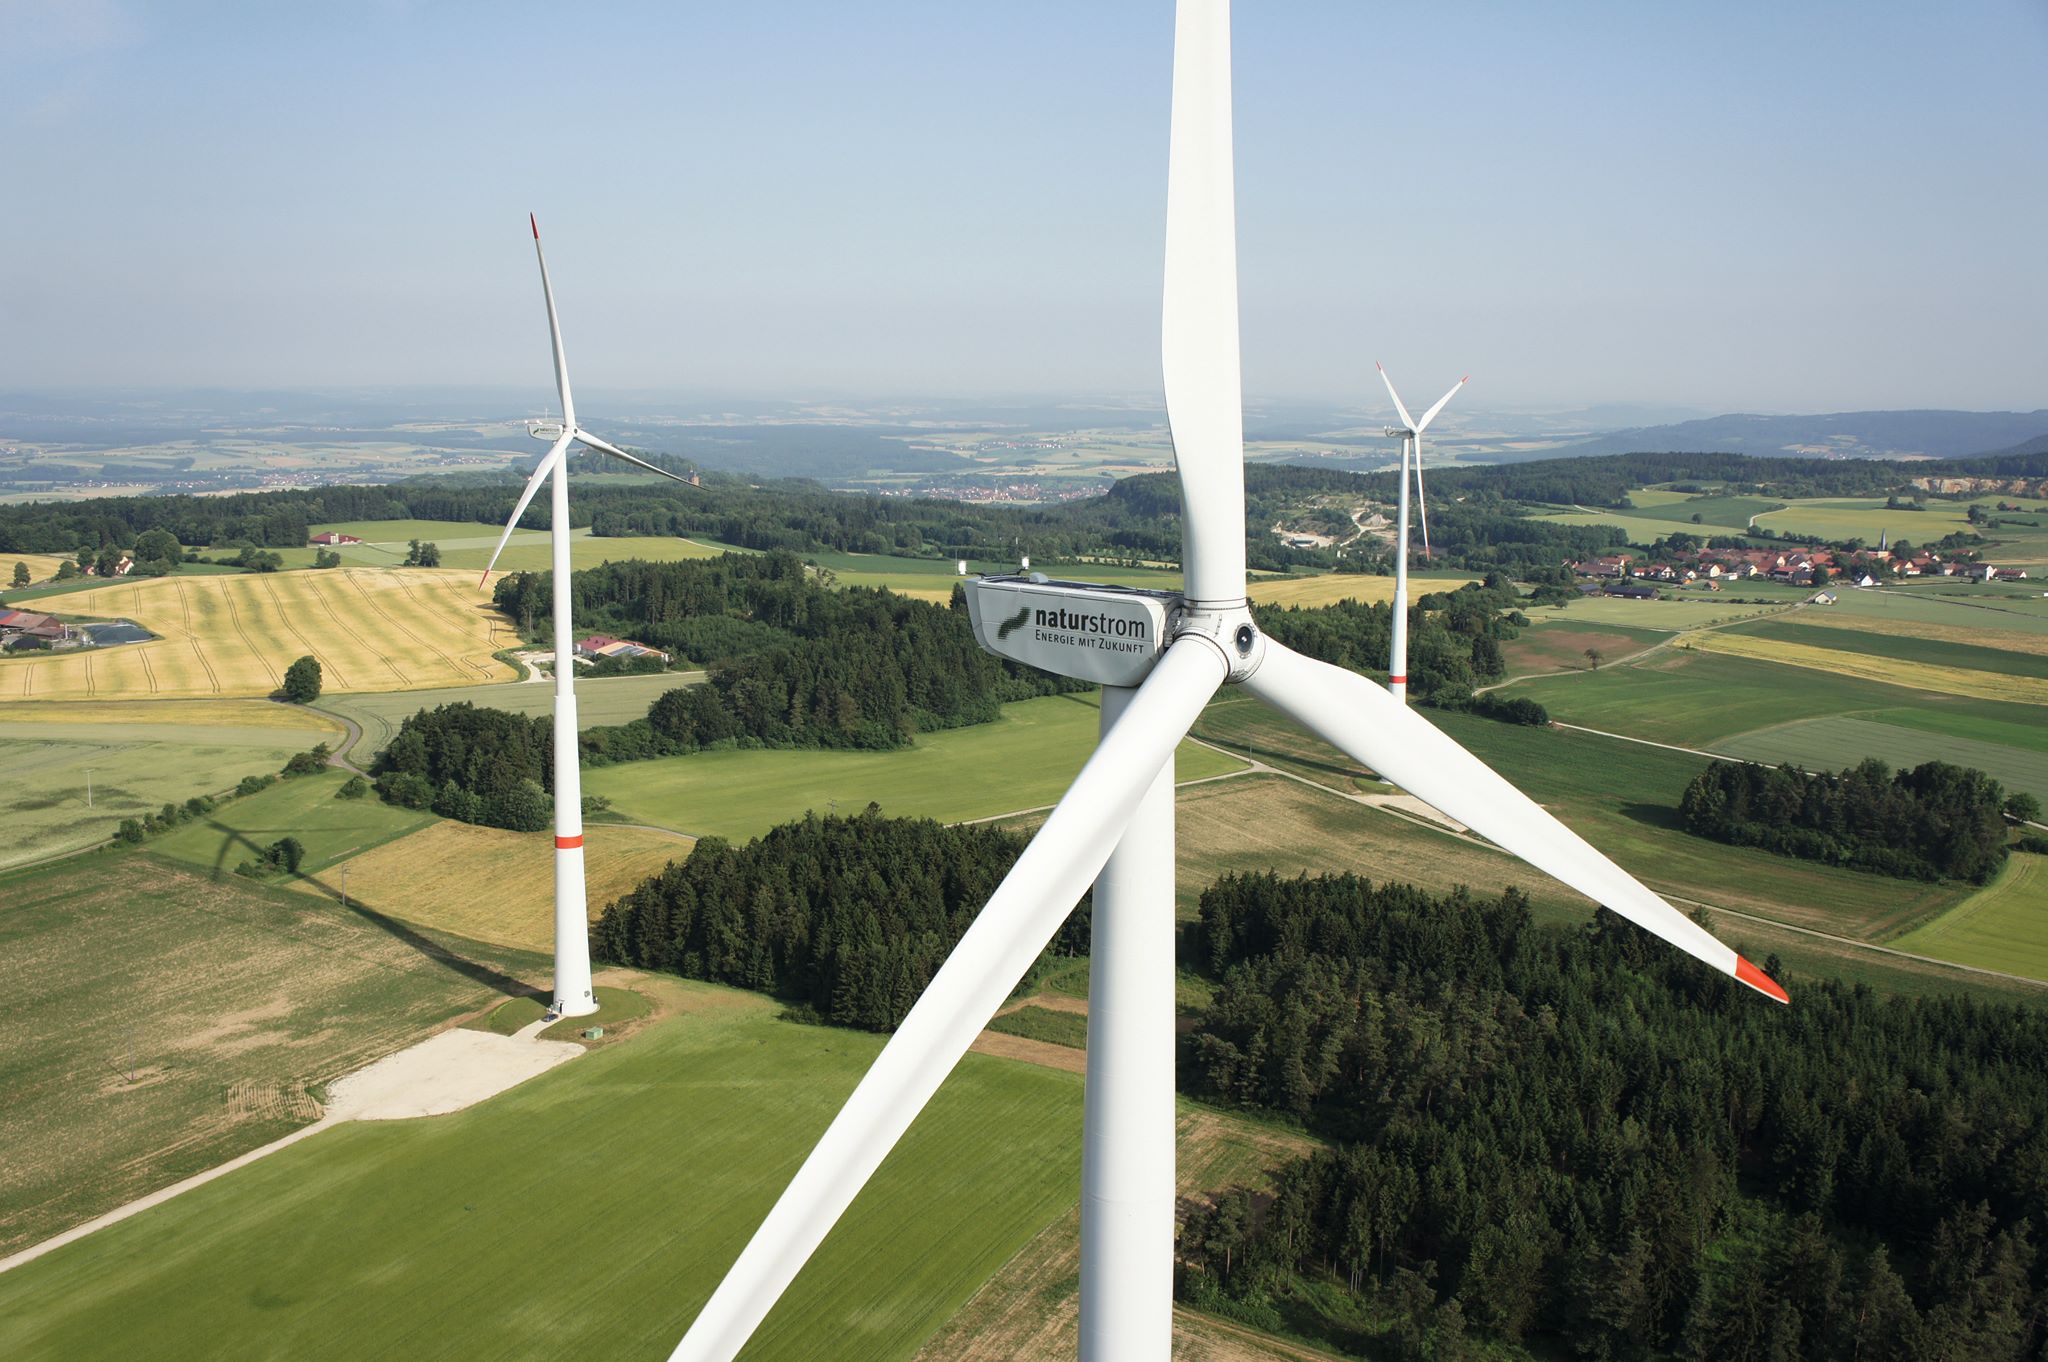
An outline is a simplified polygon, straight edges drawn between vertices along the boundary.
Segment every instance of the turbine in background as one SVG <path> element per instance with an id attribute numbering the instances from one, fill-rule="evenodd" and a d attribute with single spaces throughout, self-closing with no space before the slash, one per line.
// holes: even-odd
<path id="1" fill-rule="evenodd" d="M 1383 689 L 1358 674 L 1304 657 L 1261 635 L 1246 603 L 1228 0 L 1179 0 L 1176 29 L 1167 221 L 1163 361 L 1168 413 L 1184 501 L 1184 595 L 1013 576 L 970 579 L 967 604 L 981 645 L 1012 660 L 1104 684 L 1100 745 L 904 1020 L 673 1352 L 671 1362 L 730 1362 L 1094 881 L 1094 930 L 1083 1148 L 1080 1356 L 1088 1362 L 1167 1362 L 1170 1350 L 1174 1193 L 1174 750 L 1212 695 L 1226 682 L 1239 683 L 1311 731 L 1511 851 L 1726 974 L 1782 1002 L 1778 986 Z"/>
<path id="2" fill-rule="evenodd" d="M 1409 486 L 1411 459 L 1417 500 L 1420 507 L 1426 558 L 1430 556 L 1427 517 L 1420 457 L 1421 433 L 1469 380 L 1469 375 L 1463 377 L 1417 422 L 1410 417 L 1382 364 L 1375 363 L 1404 425 L 1386 428 L 1387 436 L 1402 438 L 1401 480 L 1398 501 L 1397 550 L 1390 655 L 1390 691 L 1397 700 L 1405 703 L 1407 686 L 1408 564 L 1410 545 Z"/>
<path id="3" fill-rule="evenodd" d="M 597 1010 L 591 978 L 584 865 L 577 711 L 573 685 L 574 645 L 570 608 L 571 532 L 569 521 L 567 452 L 573 441 L 689 486 L 689 480 L 634 456 L 583 430 L 577 423 L 563 343 L 535 218 L 530 219 L 546 305 L 562 418 L 549 449 L 527 482 L 480 580 L 480 589 L 541 484 L 552 474 L 551 521 L 553 635 L 555 647 L 555 694 L 553 711 L 555 859 L 555 973 L 550 1013 L 562 1016 L 587 1015 Z"/>

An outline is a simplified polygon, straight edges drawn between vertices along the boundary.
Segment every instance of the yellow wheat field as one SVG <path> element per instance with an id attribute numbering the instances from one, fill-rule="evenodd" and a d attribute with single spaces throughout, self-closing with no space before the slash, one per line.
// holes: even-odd
<path id="1" fill-rule="evenodd" d="M 61 556 L 13 553 L 0 553 L 0 591 L 12 586 L 16 564 L 27 564 L 32 584 L 39 584 L 53 578 L 61 565 L 66 559 Z M 36 609 L 31 602 L 22 608 Z"/>
<path id="2" fill-rule="evenodd" d="M 2008 675 L 1978 670 L 1905 661 L 1723 631 L 1699 631 L 1680 636 L 1678 647 L 1776 662 L 1840 676 L 1851 676 L 1950 695 L 2042 705 L 2048 705 L 2048 679 Z"/>
<path id="3" fill-rule="evenodd" d="M 292 660 L 310 653 L 322 664 L 324 689 L 331 692 L 407 690 L 516 679 L 513 669 L 491 655 L 518 642 L 510 623 L 477 591 L 475 575 L 465 571 L 344 568 L 317 571 L 163 578 L 113 584 L 61 598 L 64 616 L 132 620 L 161 637 L 148 642 L 94 650 L 13 655 L 0 660 L 0 702 L 259 696 L 275 691 Z"/>
<path id="4" fill-rule="evenodd" d="M 347 888 L 352 900 L 406 921 L 482 941 L 540 951 L 551 949 L 553 937 L 553 843 L 547 835 L 519 833 L 439 820 L 418 831 L 348 859 Z M 687 858 L 695 839 L 648 829 L 597 824 L 586 828 L 587 899 L 591 916 L 675 859 Z M 323 870 L 318 884 L 302 880 L 294 886 L 310 893 L 334 894 L 341 883 L 341 867 Z"/>
<path id="5" fill-rule="evenodd" d="M 1394 577 L 1356 574 L 1327 574 L 1317 576 L 1253 580 L 1248 584 L 1247 593 L 1251 601 L 1260 605 L 1301 606 L 1322 606 L 1345 600 L 1354 600 L 1370 604 L 1391 602 L 1394 591 Z M 1410 598 L 1415 600 L 1426 594 L 1452 591 L 1464 583 L 1478 579 L 1473 577 L 1437 578 L 1410 578 L 1410 582 Z"/>

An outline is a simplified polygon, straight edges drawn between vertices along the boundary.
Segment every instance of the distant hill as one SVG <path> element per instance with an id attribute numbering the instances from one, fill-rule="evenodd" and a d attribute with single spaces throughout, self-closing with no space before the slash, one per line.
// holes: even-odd
<path id="1" fill-rule="evenodd" d="M 2001 453 L 2033 453 L 2048 447 L 2048 409 L 2028 413 L 1910 410 L 1779 416 L 1732 414 L 1666 425 L 1628 428 L 1541 451 L 1544 458 L 1671 451 L 1739 453 L 1765 457 L 1954 458 L 1994 451 Z"/>

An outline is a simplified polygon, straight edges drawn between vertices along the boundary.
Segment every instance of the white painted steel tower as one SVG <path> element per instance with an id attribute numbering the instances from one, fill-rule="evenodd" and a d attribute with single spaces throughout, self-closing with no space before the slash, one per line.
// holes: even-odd
<path id="1" fill-rule="evenodd" d="M 554 899 L 555 972 L 550 1011 L 561 1016 L 583 1016 L 597 1011 L 591 975 L 581 813 L 579 732 L 573 673 L 575 648 L 571 612 L 572 544 L 569 514 L 567 451 L 574 442 L 688 485 L 690 480 L 627 453 L 581 429 L 577 423 L 563 341 L 536 220 L 529 215 L 545 299 L 555 374 L 562 414 L 559 429 L 540 427 L 534 433 L 553 437 L 550 449 L 530 476 L 484 572 L 484 583 L 543 480 L 552 476 L 550 521 L 552 620 L 555 657 L 555 691 L 553 705 Z"/>
<path id="2" fill-rule="evenodd" d="M 1421 514 L 1426 558 L 1429 554 L 1426 500 L 1422 495 L 1421 434 L 1470 378 L 1465 376 L 1416 422 L 1410 417 L 1382 364 L 1375 363 L 1404 425 L 1387 429 L 1385 434 L 1402 440 L 1400 483 L 1397 505 L 1396 585 L 1392 611 L 1389 672 L 1389 689 L 1395 698 L 1405 703 L 1407 690 L 1407 641 L 1409 600 L 1408 573 L 1410 550 L 1410 486 L 1411 468 Z"/>

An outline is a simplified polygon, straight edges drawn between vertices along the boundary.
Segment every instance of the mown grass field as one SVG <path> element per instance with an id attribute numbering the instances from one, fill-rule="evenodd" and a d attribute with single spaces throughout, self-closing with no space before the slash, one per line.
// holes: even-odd
<path id="1" fill-rule="evenodd" d="M 498 997 L 493 970 L 522 968 L 517 957 L 491 955 L 231 877 L 217 884 L 180 863 L 128 852 L 0 876 L 0 938 L 6 942 L 10 1000 L 0 1020 L 0 1109 L 6 1112 L 7 1155 L 0 1159 L 0 1256 L 285 1134 L 317 1115 L 306 1090 L 415 1040 L 448 1020 Z M 0 1355 L 27 1356 L 33 1336 L 14 1312 L 18 1296 L 0 1311 Z M 68 1357 L 159 1356 L 159 1340 L 122 1348 L 72 1338 Z M 48 1276 L 44 1293 L 55 1309 L 68 1311 L 73 1283 L 61 1272 Z M 204 1351 L 208 1330 L 195 1325 L 189 1346 Z M 114 1319 L 88 1317 L 88 1327 L 111 1327 Z M 14 1292 L 19 1274 L 8 1274 L 0 1288 Z"/>
<path id="2" fill-rule="evenodd" d="M 512 626 L 476 589 L 475 577 L 456 571 L 340 569 L 322 571 L 170 577 L 112 584 L 64 598 L 66 615 L 131 619 L 161 637 L 147 642 L 100 650 L 10 656 L 0 660 L 0 701 L 260 696 L 276 691 L 290 662 L 308 653 L 321 661 L 326 691 L 415 689 L 513 678 L 513 670 L 491 655 L 518 642 Z"/>
<path id="3" fill-rule="evenodd" d="M 395 735 L 403 721 L 420 711 L 454 703 L 466 703 L 534 716 L 552 714 L 554 688 L 551 680 L 384 693 L 359 693 L 322 697 L 313 708 L 354 720 L 362 730 L 362 739 L 348 755 L 355 763 L 366 767 Z M 655 699 L 670 689 L 703 680 L 702 672 L 674 672 L 652 675 L 588 679 L 578 676 L 576 690 L 579 729 L 623 723 L 644 717 Z"/>
<path id="4" fill-rule="evenodd" d="M 259 793 L 230 800 L 209 813 L 149 842 L 151 851 L 215 876 L 229 875 L 243 861 L 259 857 L 263 850 L 286 835 L 297 838 L 306 849 L 300 875 L 314 877 L 335 863 L 435 822 L 435 815 L 386 804 L 371 793 L 352 800 L 335 797 L 348 775 L 332 767 L 321 773 L 287 778 Z"/>
<path id="5" fill-rule="evenodd" d="M 549 833 L 525 834 L 438 819 L 346 859 L 348 897 L 398 919 L 476 940 L 541 952 L 553 951 L 553 845 Z M 587 902 L 593 919 L 609 903 L 693 848 L 693 839 L 646 829 L 595 824 L 587 826 L 585 848 Z M 340 891 L 342 867 L 333 866 L 314 877 L 292 886 L 330 899 Z"/>
<path id="6" fill-rule="evenodd" d="M 0 1354 L 23 1361 L 91 1356 L 163 1359 L 433 1357 L 657 1359 L 666 1355 L 881 1045 L 882 1037 L 779 1021 L 770 1000 L 680 984 L 690 1001 L 678 1016 L 643 1026 L 631 1042 L 597 1049 L 468 1111 L 432 1120 L 349 1125 L 323 1134 L 0 1277 Z M 808 1362 L 825 1354 L 855 1361 L 903 1358 L 964 1304 L 986 1278 L 1077 1200 L 1081 1086 L 1078 1076 L 970 1054 L 767 1320 L 746 1356 Z"/>
<path id="7" fill-rule="evenodd" d="M 1681 745 L 1711 748 L 1722 739 L 1799 720 L 1883 710 L 1886 722 L 1905 722 L 1902 713 L 1926 714 L 1929 731 L 1952 731 L 1997 742 L 2007 733 L 2037 731 L 2043 724 L 2038 706 L 1950 695 L 1843 674 L 1827 675 L 1770 661 L 1671 647 L 1642 660 L 1589 673 L 1536 678 L 1511 685 L 1500 694 L 1537 699 L 1560 721 Z"/>
<path id="8" fill-rule="evenodd" d="M 1590 595 L 1560 607 L 1531 607 L 1527 612 L 1532 621 L 1560 620 L 1567 623 L 1617 625 L 1672 633 L 1777 613 L 1793 602 L 1787 601 L 1758 604 L 1749 599 L 1730 599 L 1748 596 L 1744 586 L 1730 587 L 1725 595 L 1691 590 L 1679 600 L 1642 600 Z"/>
<path id="9" fill-rule="evenodd" d="M 1890 943 L 1896 948 L 1972 966 L 2020 974 L 2048 982 L 2048 857 L 2014 852 L 1998 878 L 1943 916 Z"/>
<path id="10" fill-rule="evenodd" d="M 1595 649 L 1605 661 L 1615 661 L 1668 639 L 1671 635 L 1655 629 L 1599 624 L 1581 624 L 1566 616 L 1539 617 L 1515 639 L 1500 645 L 1510 677 L 1564 670 L 1593 670 L 1585 651 Z"/>
<path id="11" fill-rule="evenodd" d="M 86 847 L 113 835 L 122 819 L 157 811 L 165 803 L 228 790 L 245 776 L 277 771 L 289 756 L 341 732 L 331 719 L 298 708 L 258 701 L 126 701 L 118 703 L 0 704 L 0 807 L 9 835 L 0 847 L 0 869 Z"/>
<path id="12" fill-rule="evenodd" d="M 1937 760 L 1984 770 L 2011 790 L 2029 791 L 2048 802 L 2048 733 L 2030 732 L 2031 749 L 2009 741 L 1999 742 L 1929 731 L 1876 717 L 1888 711 L 1874 711 L 1867 717 L 1833 716 L 1799 721 L 1719 740 L 1713 749 L 1735 758 L 1774 764 L 1793 764 L 1810 771 L 1841 771 L 1873 756 L 1900 770 Z"/>
<path id="13" fill-rule="evenodd" d="M 1008 705 L 997 722 L 920 736 L 913 747 L 891 752 L 739 750 L 714 751 L 591 769 L 584 774 L 585 791 L 609 797 L 619 817 L 694 834 L 744 839 L 810 811 L 851 815 L 873 800 L 890 816 L 929 817 L 948 822 L 988 817 L 1056 802 L 1093 750 L 1100 725 L 1092 695 L 1043 697 Z M 1193 744 L 1181 744 L 1177 779 L 1191 780 L 1239 769 L 1242 764 Z"/>
<path id="14" fill-rule="evenodd" d="M 1966 584 L 1950 580 L 1898 587 L 1839 591 L 1837 603 L 1826 612 L 1834 616 L 1896 623 L 1902 632 L 1911 632 L 1916 624 L 1945 626 L 1971 633 L 1996 631 L 1997 646 L 2019 646 L 2007 636 L 2017 631 L 2048 635 L 2048 603 L 2039 594 L 2048 584 L 2022 594 L 2001 584 Z M 1938 632 L 1922 636 L 1940 637 Z"/>
<path id="15" fill-rule="evenodd" d="M 1623 530 L 1629 544 L 1643 546 L 1680 531 L 1706 536 L 1716 534 L 1730 535 L 1745 533 L 1746 526 L 1740 518 L 1730 523 L 1704 523 L 1696 526 L 1687 521 L 1681 523 L 1651 515 L 1620 511 L 1558 509 L 1544 511 L 1529 518 L 1558 524 L 1580 526 L 1614 526 Z"/>

